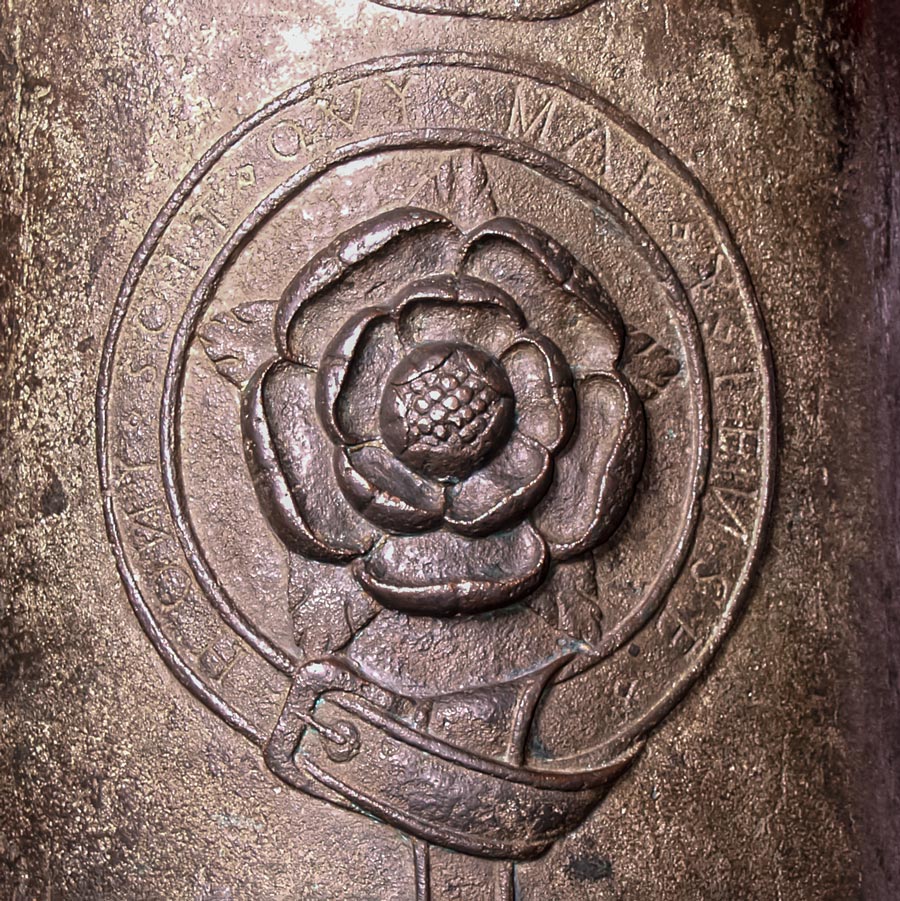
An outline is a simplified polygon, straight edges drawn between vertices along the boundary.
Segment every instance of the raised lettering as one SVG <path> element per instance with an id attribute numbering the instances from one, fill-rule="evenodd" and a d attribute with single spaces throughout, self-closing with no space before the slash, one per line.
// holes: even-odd
<path id="1" fill-rule="evenodd" d="M 658 630 L 670 646 L 683 656 L 691 652 L 697 643 L 697 638 L 678 612 L 667 609 L 661 613 L 657 625 Z"/>
<path id="2" fill-rule="evenodd" d="M 744 524 L 738 511 L 737 506 L 734 502 L 735 498 L 748 498 L 753 499 L 753 495 L 748 492 L 731 487 L 715 486 L 711 488 L 710 495 L 716 502 L 718 516 L 714 515 L 714 520 L 727 533 L 739 539 L 745 545 L 749 539 L 749 534 L 747 528 Z"/>
<path id="3" fill-rule="evenodd" d="M 328 119 L 341 125 L 351 134 L 355 132 L 358 119 L 361 111 L 362 94 L 363 88 L 358 86 L 353 89 L 353 96 L 352 107 L 349 115 L 343 115 L 335 109 L 335 102 L 333 98 L 323 97 L 316 98 L 316 104 Z"/>
<path id="4" fill-rule="evenodd" d="M 411 79 L 407 78 L 400 85 L 389 77 L 384 77 L 383 82 L 389 90 L 397 99 L 399 103 L 401 112 L 401 122 L 405 125 L 409 125 L 409 115 L 407 97 Z"/>
<path id="5" fill-rule="evenodd" d="M 523 138 L 530 141 L 545 140 L 552 126 L 556 108 L 556 102 L 552 100 L 543 101 L 537 111 L 532 114 L 527 100 L 523 97 L 521 87 L 517 87 L 514 97 L 508 127 L 508 131 L 515 136 Z"/>
<path id="6" fill-rule="evenodd" d="M 721 606 L 728 596 L 730 589 L 730 583 L 719 571 L 718 565 L 712 562 L 701 559 L 695 562 L 690 569 L 691 574 L 698 587 L 706 596 L 710 597 L 717 606 Z"/>
<path id="7" fill-rule="evenodd" d="M 309 154 L 314 146 L 314 131 L 299 123 L 291 120 L 284 120 L 273 127 L 268 140 L 268 148 L 275 159 L 283 161 L 294 160 L 302 153 Z"/>

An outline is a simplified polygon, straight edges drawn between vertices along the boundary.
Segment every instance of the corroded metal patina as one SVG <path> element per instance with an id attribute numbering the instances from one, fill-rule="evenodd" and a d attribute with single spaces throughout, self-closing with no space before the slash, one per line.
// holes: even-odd
<path id="1" fill-rule="evenodd" d="M 8 397 L 0 406 L 0 705 L 0 898 L 453 901 L 895 898 L 900 826 L 890 784 L 896 769 L 896 463 L 897 223 L 896 57 L 886 50 L 898 14 L 871 4 L 577 0 L 307 0 L 240 8 L 229 0 L 91 7 L 23 2 L 0 49 L 4 65 L 0 218 L 0 342 Z"/>
<path id="2" fill-rule="evenodd" d="M 610 105 L 580 88 L 499 58 L 430 54 L 370 62 L 289 92 L 232 135 L 194 169 L 139 251 L 121 294 L 100 388 L 103 477 L 110 490 L 109 523 L 136 611 L 169 665 L 221 717 L 261 745 L 268 768 L 295 788 L 394 824 L 423 845 L 414 855 L 422 897 L 430 897 L 429 846 L 510 862 L 532 858 L 582 823 L 637 754 L 652 727 L 678 701 L 732 624 L 760 547 L 773 484 L 773 387 L 769 352 L 746 270 L 721 221 L 690 174 Z M 119 513 L 133 506 L 126 465 L 108 450 L 135 441 L 134 453 L 162 462 L 156 495 L 172 525 L 178 556 L 134 555 Z M 230 648 L 226 677 L 205 678 L 184 639 L 183 602 L 167 606 L 140 587 L 171 576 L 173 566 L 189 580 L 186 593 L 209 605 Z M 245 195 L 219 191 L 214 214 L 225 235 L 182 231 L 188 198 L 221 181 L 217 167 L 253 168 L 258 204 L 247 216 Z M 122 370 L 121 345 L 149 305 L 160 316 L 157 396 Z M 290 121 L 296 134 L 320 130 L 323 107 L 338 126 L 348 102 L 359 104 L 351 141 L 340 126 L 299 172 L 272 141 Z M 247 574 L 264 553 L 291 571 L 283 604 L 294 624 L 287 641 L 275 638 L 271 595 L 263 606 Z M 492 84 L 479 104 L 433 111 L 428 100 L 474 80 Z M 274 699 L 260 665 L 293 683 L 276 720 L 267 720 Z M 642 400 L 630 381 L 629 368 L 650 345 L 671 348 L 647 363 Z M 300 270 L 292 271 L 310 203 L 320 220 Z M 568 128 L 555 144 L 539 137 L 564 108 Z M 405 82 L 402 122 L 385 79 Z M 343 203 L 337 217 L 314 206 L 321 191 Z M 226 383 L 222 391 L 195 389 L 209 368 Z M 708 592 L 710 603 L 689 616 L 685 605 Z M 712 425 L 735 439 L 711 445 Z M 499 866 L 504 886 L 515 884 L 508 862 Z M 609 158 L 632 161 L 609 177 Z M 249 299 L 237 284 L 261 285 Z M 222 449 L 242 447 L 246 464 Z M 361 203 L 361 183 L 375 184 Z"/>

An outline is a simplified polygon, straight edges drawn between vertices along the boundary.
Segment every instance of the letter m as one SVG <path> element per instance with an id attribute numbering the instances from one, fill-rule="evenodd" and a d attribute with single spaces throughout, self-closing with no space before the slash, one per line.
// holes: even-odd
<path id="1" fill-rule="evenodd" d="M 528 101 L 523 97 L 522 86 L 517 86 L 513 102 L 508 130 L 511 135 L 532 141 L 545 139 L 551 126 L 556 107 L 555 100 L 546 100 L 539 108 L 535 109 L 540 103 L 540 98 L 530 110 Z"/>

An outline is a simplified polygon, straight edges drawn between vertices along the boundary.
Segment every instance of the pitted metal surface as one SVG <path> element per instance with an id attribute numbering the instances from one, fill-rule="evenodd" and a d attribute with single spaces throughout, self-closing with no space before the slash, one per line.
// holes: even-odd
<path id="1" fill-rule="evenodd" d="M 4 674 L 0 896 L 9 898 L 388 899 L 894 898 L 898 878 L 896 511 L 896 99 L 895 14 L 867 5 L 630 3 L 387 2 L 173 5 L 151 1 L 141 7 L 5 9 L 4 258 L 4 372 L 0 668 Z"/>

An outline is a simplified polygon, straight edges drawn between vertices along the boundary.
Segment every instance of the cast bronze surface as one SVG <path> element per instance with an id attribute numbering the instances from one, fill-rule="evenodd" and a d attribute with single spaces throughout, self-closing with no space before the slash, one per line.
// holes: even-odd
<path id="1" fill-rule="evenodd" d="M 191 172 L 141 246 L 125 281 L 106 348 L 99 398 L 102 474 L 110 534 L 139 619 L 174 673 L 226 722 L 266 747 L 266 763 L 288 783 L 377 816 L 422 841 L 479 856 L 527 860 L 584 820 L 649 732 L 696 678 L 733 622 L 760 547 L 773 485 L 773 375 L 767 344 L 745 266 L 703 188 L 665 150 L 608 103 L 579 86 L 503 58 L 434 53 L 371 61 L 292 90 L 229 135 Z M 294 723 L 320 730 L 317 709 L 351 693 L 380 692 L 375 709 L 353 710 L 354 754 L 335 771 L 321 755 L 313 761 Z M 210 680 L 184 637 L 197 611 L 142 590 L 178 571 L 230 646 L 227 671 Z M 161 463 L 158 480 L 143 470 L 144 504 L 156 498 L 172 551 L 148 553 L 128 537 L 134 455 Z M 629 330 L 662 347 L 677 365 L 653 373 L 645 405 L 619 366 Z M 288 120 L 301 132 L 319 131 L 350 103 L 357 109 L 352 137 L 340 120 L 302 168 L 271 144 Z M 160 380 L 154 393 L 119 350 L 153 310 Z M 293 617 L 293 634 L 278 635 L 274 598 L 246 578 L 265 553 L 292 573 L 282 605 Z M 474 78 L 490 88 L 463 108 L 429 106 L 429 97 L 455 95 Z M 309 261 L 292 273 L 303 215 L 320 218 Z M 267 720 L 273 675 L 295 681 L 277 725 Z M 222 231 L 192 229 L 194 201 L 208 186 L 216 198 L 207 207 Z M 368 737 L 374 727 L 394 736 L 408 760 L 383 769 L 384 748 Z M 226 171 L 253 168 L 253 194 L 220 188 Z M 203 370 L 226 381 L 224 391 L 196 390 Z M 313 206 L 323 189 L 342 206 L 337 217 Z M 402 112 L 384 84 L 388 76 L 406 84 Z M 565 127 L 541 140 L 552 110 Z M 509 683 L 529 671 L 528 690 L 509 691 Z M 246 468 L 226 450 L 244 445 Z M 603 135 L 601 154 L 583 135 Z M 321 733 L 326 747 L 349 739 Z M 527 126 L 528 107 L 546 111 Z"/>
<path id="2" fill-rule="evenodd" d="M 3 562 L 4 775 L 10 800 L 0 817 L 0 890 L 12 898 L 351 898 L 516 901 L 549 898 L 891 898 L 897 867 L 892 780 L 896 715 L 893 491 L 883 490 L 894 459 L 891 285 L 896 278 L 891 57 L 877 55 L 892 16 L 868 7 L 690 9 L 667 3 L 366 0 L 247 10 L 211 3 L 98 11 L 74 29 L 75 7 L 10 13 L 10 252 L 1 265 L 18 290 L 0 297 L 11 349 L 4 468 Z M 85 467 L 93 396 L 100 492 Z M 34 49 L 58 32 L 59 55 L 81 46 L 81 68 Z M 70 338 L 86 374 L 61 356 Z M 26 498 L 46 473 L 32 516 Z"/>

